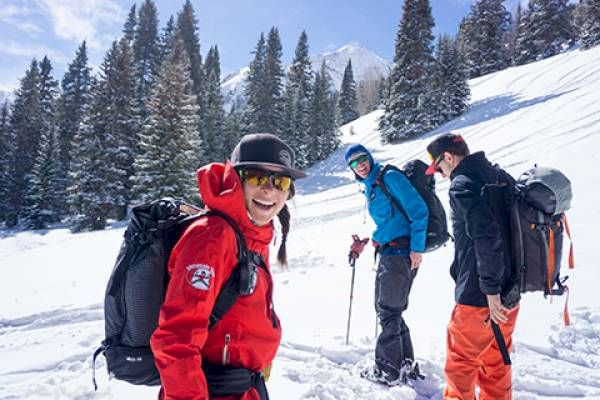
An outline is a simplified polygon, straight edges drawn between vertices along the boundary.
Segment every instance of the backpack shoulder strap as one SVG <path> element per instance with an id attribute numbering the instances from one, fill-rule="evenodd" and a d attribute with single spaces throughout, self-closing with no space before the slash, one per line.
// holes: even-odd
<path id="1" fill-rule="evenodd" d="M 247 268 L 250 261 L 251 255 L 248 251 L 246 241 L 237 223 L 230 217 L 226 214 L 215 210 L 210 210 L 204 215 L 215 215 L 225 220 L 235 232 L 237 247 L 237 256 L 238 262 L 228 279 L 217 296 L 214 306 L 209 317 L 209 330 L 212 330 L 214 327 L 231 308 L 234 304 L 244 288 L 242 286 L 242 280 L 247 281 L 244 276 L 244 269 Z"/>
<path id="2" fill-rule="evenodd" d="M 387 164 L 379 171 L 376 177 L 373 187 L 379 186 L 384 194 L 388 199 L 394 208 L 398 210 L 411 224 L 413 222 L 405 210 L 397 199 L 393 196 L 391 194 L 387 188 L 384 181 L 384 176 L 387 171 L 391 170 L 395 170 L 403 173 L 403 171 L 395 166 L 390 164 Z"/>

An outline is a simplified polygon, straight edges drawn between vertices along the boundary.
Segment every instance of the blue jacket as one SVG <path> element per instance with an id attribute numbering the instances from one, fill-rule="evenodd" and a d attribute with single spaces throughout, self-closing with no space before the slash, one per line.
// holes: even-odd
<path id="1" fill-rule="evenodd" d="M 375 185 L 375 181 L 382 166 L 374 161 L 370 152 L 361 145 L 355 145 L 348 149 L 346 156 L 346 161 L 354 154 L 365 153 L 370 157 L 371 169 L 369 176 L 363 180 L 356 175 L 358 181 L 365 185 L 365 193 L 368 203 L 368 210 L 377 227 L 372 236 L 373 240 L 380 244 L 384 244 L 403 236 L 410 236 L 410 250 L 417 252 L 423 252 L 425 248 L 426 234 L 428 222 L 428 210 L 427 205 L 405 175 L 395 170 L 388 170 L 383 177 L 386 186 L 391 195 L 399 201 L 412 221 L 412 224 L 390 202 L 379 186 Z M 395 249 L 389 249 L 384 253 L 408 254 L 409 250 L 399 251 Z"/>

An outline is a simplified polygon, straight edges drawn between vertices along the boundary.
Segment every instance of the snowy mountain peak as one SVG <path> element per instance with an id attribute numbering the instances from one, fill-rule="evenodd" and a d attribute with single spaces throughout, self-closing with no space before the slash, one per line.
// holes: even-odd
<path id="1" fill-rule="evenodd" d="M 311 56 L 311 60 L 313 71 L 318 71 L 321 67 L 322 63 L 325 62 L 326 68 L 331 77 L 333 89 L 339 90 L 343 76 L 344 70 L 349 59 L 351 59 L 354 77 L 357 84 L 362 81 L 377 80 L 388 75 L 392 65 L 391 63 L 368 49 L 359 42 L 352 42 L 343 46 L 334 52 Z M 243 92 L 249 69 L 247 66 L 237 71 L 228 75 L 223 79 L 222 86 L 222 92 L 225 102 L 225 109 L 228 111 L 233 104 L 238 108 L 244 104 Z"/>

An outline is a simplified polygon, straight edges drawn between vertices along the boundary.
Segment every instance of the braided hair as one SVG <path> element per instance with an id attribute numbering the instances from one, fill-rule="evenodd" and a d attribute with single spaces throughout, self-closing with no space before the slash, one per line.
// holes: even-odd
<path id="1" fill-rule="evenodd" d="M 278 250 L 277 259 L 281 266 L 285 268 L 287 265 L 287 255 L 286 244 L 287 238 L 290 228 L 290 218 L 291 218 L 288 206 L 286 203 L 278 214 L 278 217 L 281 225 L 282 233 L 282 238 L 281 243 Z"/>

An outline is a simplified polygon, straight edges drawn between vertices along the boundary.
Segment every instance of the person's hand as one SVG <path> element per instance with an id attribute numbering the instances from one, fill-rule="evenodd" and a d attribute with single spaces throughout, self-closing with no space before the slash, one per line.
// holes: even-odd
<path id="1" fill-rule="evenodd" d="M 508 320 L 507 314 L 509 310 L 504 306 L 503 306 L 501 302 L 500 293 L 495 295 L 486 295 L 488 304 L 490 311 L 490 317 L 493 321 L 497 323 L 497 324 L 506 323 Z"/>
<path id="2" fill-rule="evenodd" d="M 411 269 L 413 270 L 417 268 L 421 265 L 422 259 L 422 253 L 415 252 L 411 251 L 410 254 L 411 265 Z"/>
<path id="3" fill-rule="evenodd" d="M 352 236 L 353 241 L 350 248 L 349 257 L 349 262 L 352 266 L 353 265 L 353 261 L 355 261 L 360 255 L 364 249 L 365 245 L 368 243 L 369 239 L 368 237 L 366 238 L 360 239 L 358 235 L 354 234 Z"/>

